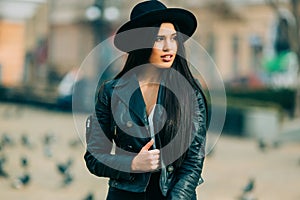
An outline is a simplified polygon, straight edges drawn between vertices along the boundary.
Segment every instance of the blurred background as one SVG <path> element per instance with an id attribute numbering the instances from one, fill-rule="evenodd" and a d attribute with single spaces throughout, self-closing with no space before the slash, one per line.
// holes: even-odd
<path id="1" fill-rule="evenodd" d="M 140 1 L 112 0 L 0 0 L 0 199 L 104 199 L 107 191 L 107 179 L 95 177 L 87 172 L 83 161 L 84 147 L 77 132 L 84 131 L 85 117 L 92 111 L 89 102 L 93 101 L 95 91 L 88 89 L 89 80 L 78 75 L 81 64 L 94 47 L 104 40 L 113 35 L 117 28 L 129 19 L 129 13 L 133 6 Z M 227 110 L 223 133 L 216 144 L 207 144 L 215 147 L 207 156 L 203 174 L 205 183 L 198 188 L 199 199 L 254 199 L 300 199 L 298 188 L 300 184 L 300 80 L 299 76 L 300 42 L 300 0 L 163 0 L 168 7 L 183 7 L 193 12 L 198 19 L 198 26 L 193 39 L 204 47 L 215 63 L 225 84 L 227 100 Z M 78 87 L 82 97 L 81 113 L 77 116 L 82 122 L 81 126 L 75 127 L 72 114 L 72 89 Z M 114 49 L 106 48 L 100 59 L 91 64 L 90 73 L 98 73 L 102 63 L 112 58 Z M 123 66 L 119 64 L 105 71 L 100 81 L 111 78 Z"/>

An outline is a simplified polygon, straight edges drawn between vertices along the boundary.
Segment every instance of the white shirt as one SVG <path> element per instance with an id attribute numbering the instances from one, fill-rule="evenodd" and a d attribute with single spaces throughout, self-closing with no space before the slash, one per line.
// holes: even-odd
<path id="1" fill-rule="evenodd" d="M 157 105 L 154 105 L 151 111 L 151 112 L 148 117 L 150 132 L 151 138 L 154 139 L 154 141 L 153 148 L 156 149 L 155 141 L 155 135 L 154 131 L 153 118 L 155 107 Z"/>

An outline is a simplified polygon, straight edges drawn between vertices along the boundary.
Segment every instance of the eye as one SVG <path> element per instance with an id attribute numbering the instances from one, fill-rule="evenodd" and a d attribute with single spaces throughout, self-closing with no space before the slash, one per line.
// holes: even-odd
<path id="1" fill-rule="evenodd" d="M 177 41 L 177 35 L 174 35 L 174 37 L 173 35 L 171 39 Z"/>
<path id="2" fill-rule="evenodd" d="M 155 40 L 157 42 L 163 41 L 164 39 L 164 37 L 162 36 L 157 36 Z"/>

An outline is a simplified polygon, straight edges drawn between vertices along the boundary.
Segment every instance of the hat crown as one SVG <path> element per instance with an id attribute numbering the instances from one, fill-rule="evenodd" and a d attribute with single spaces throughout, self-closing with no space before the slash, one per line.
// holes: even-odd
<path id="1" fill-rule="evenodd" d="M 122 51 L 126 52 L 130 52 L 136 49 L 147 48 L 149 47 L 148 42 L 150 41 L 149 38 L 143 37 L 153 33 L 153 30 L 145 29 L 143 27 L 149 27 L 153 26 L 157 29 L 159 24 L 165 22 L 175 23 L 178 29 L 178 32 L 183 34 L 182 41 L 184 42 L 195 32 L 197 25 L 196 17 L 189 11 L 181 8 L 167 8 L 164 4 L 157 0 L 148 0 L 137 4 L 132 10 L 130 16 L 130 20 L 121 26 L 117 31 L 114 38 L 114 43 L 117 48 Z"/>
<path id="2" fill-rule="evenodd" d="M 150 0 L 152 1 L 148 1 L 142 2 L 136 5 L 133 9 L 130 16 L 130 20 L 132 20 L 151 12 L 159 10 L 164 10 L 168 8 L 163 4 L 160 2 L 156 0 Z"/>

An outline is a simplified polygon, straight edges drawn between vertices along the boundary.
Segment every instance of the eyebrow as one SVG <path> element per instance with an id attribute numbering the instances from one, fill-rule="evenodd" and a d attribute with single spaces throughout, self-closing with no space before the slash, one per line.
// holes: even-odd
<path id="1" fill-rule="evenodd" d="M 165 37 L 167 35 L 157 35 L 157 37 Z M 173 36 L 177 35 L 177 33 L 173 33 L 173 34 L 170 35 Z"/>

